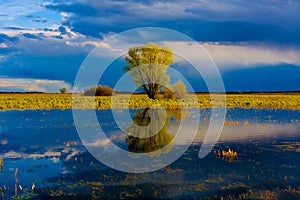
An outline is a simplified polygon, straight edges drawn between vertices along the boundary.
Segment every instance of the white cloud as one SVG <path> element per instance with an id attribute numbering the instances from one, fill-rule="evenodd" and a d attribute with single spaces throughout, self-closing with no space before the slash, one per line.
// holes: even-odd
<path id="1" fill-rule="evenodd" d="M 274 65 L 284 63 L 298 65 L 300 66 L 300 61 L 299 59 L 300 55 L 300 51 L 296 49 L 292 49 L 269 46 L 262 46 L 240 45 L 216 45 L 204 44 L 203 46 L 208 52 L 217 64 L 225 66 L 223 67 L 230 66 L 239 66 L 270 65 Z"/>
<path id="2" fill-rule="evenodd" d="M 214 61 L 219 69 L 224 70 L 235 68 L 248 68 L 260 66 L 266 66 L 282 64 L 290 64 L 300 66 L 300 50 L 293 47 L 285 47 L 265 44 L 263 43 L 231 43 L 227 44 L 219 43 L 206 43 L 175 41 L 165 41 L 161 43 L 171 48 L 175 55 L 174 57 L 175 63 L 182 62 L 185 57 L 204 66 L 211 66 L 211 62 L 209 56 Z M 99 56 L 110 57 L 121 55 L 121 53 L 127 52 L 128 48 L 141 45 L 127 38 L 127 39 L 121 36 L 112 38 L 111 40 L 100 43 L 102 45 L 97 45 L 99 54 Z M 178 52 L 185 53 L 181 56 Z M 198 48 L 200 44 L 202 48 Z M 130 40 L 130 42 L 126 41 Z"/>
<path id="3" fill-rule="evenodd" d="M 0 48 L 7 48 L 8 46 L 4 43 L 0 43 Z"/>
<path id="4" fill-rule="evenodd" d="M 62 34 L 58 31 L 58 27 L 53 27 L 49 30 L 4 30 L 1 32 L 11 37 L 18 37 L 20 41 L 14 42 L 8 41 L 4 43 L 0 43 L 0 48 L 10 48 L 17 49 L 22 52 L 29 53 L 34 55 L 38 55 L 57 56 L 63 53 L 64 55 L 69 54 L 87 53 L 95 47 L 100 47 L 102 46 L 108 48 L 107 44 L 103 43 L 103 40 L 95 38 L 87 37 L 79 33 L 73 32 L 69 27 L 64 27 L 66 31 L 66 34 Z M 31 34 L 38 37 L 36 38 L 27 38 L 22 35 L 26 33 Z M 62 38 L 55 38 L 60 37 Z"/>
<path id="5" fill-rule="evenodd" d="M 8 144 L 8 140 L 4 139 L 5 140 L 0 140 L 0 144 L 3 145 L 4 145 Z"/>
<path id="6" fill-rule="evenodd" d="M 262 43 L 251 43 L 247 42 L 241 43 L 213 43 L 207 42 L 201 43 L 195 42 L 173 41 L 164 41 L 159 44 L 165 45 L 171 48 L 175 55 L 174 58 L 176 63 L 182 62 L 184 58 L 189 58 L 189 61 L 193 61 L 193 63 L 198 63 L 202 66 L 201 70 L 207 71 L 209 74 L 210 67 L 212 67 L 212 63 L 210 57 L 217 66 L 219 70 L 227 70 L 245 68 L 250 68 L 260 66 L 273 66 L 281 64 L 288 64 L 300 66 L 300 50 L 294 47 L 288 46 L 284 47 Z M 99 47 L 94 54 L 100 57 L 102 56 L 106 58 L 124 56 L 123 54 L 126 53 L 129 48 L 135 46 L 143 45 L 145 43 L 139 43 L 145 38 L 145 42 L 149 36 L 149 32 L 145 31 L 140 33 L 136 40 L 132 40 L 131 36 L 127 38 L 122 36 L 114 37 L 108 40 L 105 40 L 93 45 Z M 92 43 L 84 42 L 83 44 L 94 44 Z M 184 53 L 181 55 L 177 52 Z M 202 48 L 198 48 L 200 44 Z"/>
<path id="7" fill-rule="evenodd" d="M 71 91 L 71 87 L 70 84 L 64 81 L 58 80 L 37 79 L 16 78 L 1 78 L 0 76 L 0 91 L 29 91 L 50 92 L 59 92 L 59 89 L 65 87 L 69 91 Z"/>
<path id="8" fill-rule="evenodd" d="M 81 47 L 85 48 L 86 46 L 95 47 L 102 47 L 107 49 L 111 47 L 108 44 L 101 41 L 94 41 L 90 40 L 88 41 L 66 41 L 66 44 L 70 46 L 77 47 Z"/>
<path id="9" fill-rule="evenodd" d="M 61 155 L 61 153 L 59 152 L 48 151 L 43 153 L 44 154 L 39 153 L 35 153 L 29 154 L 18 152 L 13 151 L 9 151 L 9 152 L 4 153 L 2 156 L 6 158 L 32 158 L 37 159 L 37 158 L 54 157 L 60 157 Z"/>
<path id="10" fill-rule="evenodd" d="M 80 151 L 75 149 L 74 149 L 70 152 L 72 153 L 68 155 L 65 159 L 67 161 L 71 159 L 73 157 L 80 153 Z"/>
<path id="11" fill-rule="evenodd" d="M 105 139 L 103 140 L 97 140 L 93 142 L 90 143 L 86 142 L 85 141 L 85 146 L 92 147 L 106 146 L 111 143 L 111 139 Z"/>
<path id="12" fill-rule="evenodd" d="M 201 45 L 217 65 L 219 69 L 240 68 L 247 68 L 260 65 L 260 66 L 267 65 L 275 65 L 284 63 L 296 65 L 300 66 L 300 53 L 299 49 L 291 48 L 282 48 L 278 46 L 254 45 L 246 43 L 240 44 L 233 44 L 227 45 L 215 43 L 202 43 Z M 169 46 L 174 52 L 181 52 L 185 49 L 190 58 L 199 62 L 203 62 L 207 59 L 207 55 L 203 51 L 199 51 L 198 43 L 175 42 L 165 42 L 165 45 Z M 183 61 L 178 57 L 176 57 L 178 62 Z"/>
<path id="13" fill-rule="evenodd" d="M 222 133 L 218 141 L 218 142 L 239 141 L 248 141 L 259 138 L 264 139 L 269 138 L 280 137 L 278 138 L 285 137 L 295 137 L 299 135 L 299 131 L 300 125 L 299 123 L 295 124 L 275 124 L 267 123 L 263 125 L 265 126 L 259 126 L 259 124 L 255 123 L 251 124 L 248 125 L 250 126 L 240 128 L 227 126 L 223 128 Z M 198 133 L 194 141 L 196 143 L 200 142 L 202 143 L 207 130 L 205 126 L 200 126 L 203 127 L 198 130 Z"/>
<path id="14" fill-rule="evenodd" d="M 60 32 L 58 31 L 50 30 L 52 31 L 48 30 L 16 30 L 4 29 L 6 30 L 1 30 L 1 32 L 11 37 L 15 36 L 19 36 L 25 33 L 34 34 L 32 35 L 44 34 L 42 35 L 50 37 L 53 36 L 59 36 L 60 34 Z"/>

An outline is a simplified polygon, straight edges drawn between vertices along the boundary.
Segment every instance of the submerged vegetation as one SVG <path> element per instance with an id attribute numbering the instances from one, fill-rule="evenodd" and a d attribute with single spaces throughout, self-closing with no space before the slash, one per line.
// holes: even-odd
<path id="1" fill-rule="evenodd" d="M 4 164 L 3 161 L 3 160 L 0 156 L 0 172 L 2 172 Z"/>
<path id="2" fill-rule="evenodd" d="M 238 153 L 236 151 L 232 150 L 229 148 L 226 152 L 226 150 L 219 151 L 221 150 L 215 151 L 214 150 L 214 154 L 215 154 L 217 158 L 222 158 L 222 159 L 227 161 L 230 162 L 231 162 L 237 159 L 238 157 Z"/>
<path id="3" fill-rule="evenodd" d="M 76 109 L 91 109 L 95 108 L 101 110 L 115 108 L 148 108 L 154 105 L 159 104 L 163 106 L 167 109 L 175 109 L 180 107 L 181 104 L 184 107 L 197 107 L 202 108 L 219 107 L 223 105 L 223 99 L 218 100 L 219 94 L 212 94 L 215 100 L 213 105 L 209 94 L 197 94 L 197 103 L 188 95 L 183 99 L 164 99 L 162 98 L 154 100 L 149 98 L 144 94 L 135 94 L 131 96 L 128 103 L 128 95 L 124 94 L 118 94 L 114 99 L 112 104 L 111 97 L 107 96 L 83 96 L 80 94 L 76 95 L 68 94 L 0 94 L 0 110 L 20 110 L 29 109 L 33 110 L 42 109 L 72 109 L 72 98 L 76 103 Z M 300 93 L 294 93 L 284 94 L 278 93 L 263 94 L 226 94 L 226 103 L 228 108 L 262 108 L 285 109 L 300 110 Z"/>

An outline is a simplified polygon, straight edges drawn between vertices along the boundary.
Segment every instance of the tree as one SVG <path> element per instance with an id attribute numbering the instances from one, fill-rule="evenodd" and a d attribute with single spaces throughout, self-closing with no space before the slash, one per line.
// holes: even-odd
<path id="1" fill-rule="evenodd" d="M 170 64 L 174 62 L 173 57 L 173 53 L 169 47 L 165 46 L 160 46 L 154 43 L 149 43 L 146 45 L 131 48 L 128 50 L 128 54 L 125 58 L 128 64 L 128 65 L 124 67 L 124 71 L 129 73 L 132 76 L 133 80 L 137 87 L 144 89 L 149 98 L 153 99 L 157 98 L 157 95 L 162 87 L 169 84 L 170 80 L 169 76 L 166 73 L 168 68 Z"/>
<path id="2" fill-rule="evenodd" d="M 61 88 L 59 89 L 60 93 L 64 94 L 67 93 L 67 88 Z"/>

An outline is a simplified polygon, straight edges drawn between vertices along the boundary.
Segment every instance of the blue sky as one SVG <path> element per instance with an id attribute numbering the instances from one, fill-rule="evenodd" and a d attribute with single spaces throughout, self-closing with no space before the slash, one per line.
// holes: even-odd
<path id="1" fill-rule="evenodd" d="M 265 91 L 288 90 L 300 90 L 300 2 L 296 0 L 263 0 L 259 1 L 239 0 L 193 0 L 187 1 L 177 0 L 171 1 L 157 0 L 139 1 L 135 0 L 129 1 L 122 0 L 112 1 L 104 0 L 100 1 L 76 0 L 63 1 L 59 0 L 26 0 L 22 1 L 14 0 L 9 1 L 0 0 L 0 91 L 32 91 L 57 92 L 60 87 L 66 87 L 71 90 L 77 71 L 84 59 L 93 48 L 102 44 L 104 39 L 112 35 L 129 29 L 152 26 L 168 28 L 184 33 L 201 43 L 217 64 L 222 75 L 227 91 Z M 203 81 L 193 76 L 192 70 L 185 70 L 187 66 L 179 65 L 196 91 L 204 91 Z M 124 62 L 120 60 L 108 76 L 122 73 Z M 114 85 L 110 78 L 106 78 L 102 84 Z"/>

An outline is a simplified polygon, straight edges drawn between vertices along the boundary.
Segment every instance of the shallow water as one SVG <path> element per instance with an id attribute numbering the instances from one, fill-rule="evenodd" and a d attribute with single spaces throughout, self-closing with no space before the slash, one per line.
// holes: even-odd
<path id="1" fill-rule="evenodd" d="M 152 198 L 177 199 L 234 197 L 235 198 L 269 198 L 289 199 L 300 198 L 300 111 L 265 109 L 229 109 L 223 131 L 212 152 L 202 159 L 198 158 L 198 151 L 205 135 L 210 115 L 209 110 L 201 110 L 200 115 L 196 115 L 200 120 L 198 132 L 192 146 L 175 162 L 159 170 L 148 173 L 136 174 L 117 171 L 104 165 L 92 156 L 83 145 L 76 131 L 71 110 L 13 111 L 0 112 L 0 156 L 4 161 L 3 169 L 0 175 L 0 200 L 2 195 L 4 199 L 17 198 L 33 198 L 40 199 L 52 196 L 59 197 L 114 199 L 127 198 Z M 110 110 L 96 112 L 99 122 L 108 139 L 94 142 L 89 144 L 96 146 L 103 153 L 110 153 L 107 147 L 111 142 L 124 150 L 137 153 L 153 152 L 164 146 L 172 143 L 172 138 L 177 132 L 180 120 L 177 113 L 168 113 L 168 121 L 160 132 L 163 139 L 158 142 L 151 142 L 147 139 L 138 139 L 124 134 L 118 127 L 114 121 Z M 214 153 L 220 150 L 228 150 L 228 147 L 238 153 L 238 158 L 231 161 L 220 158 Z M 148 123 L 146 118 L 143 122 L 143 110 L 130 110 L 131 116 L 137 124 Z M 92 129 L 97 128 L 96 124 L 90 124 L 86 122 L 85 127 Z M 183 144 L 175 143 L 171 148 L 176 148 Z M 32 183 L 37 187 L 32 191 Z M 14 176 L 17 167 L 19 172 Z"/>

